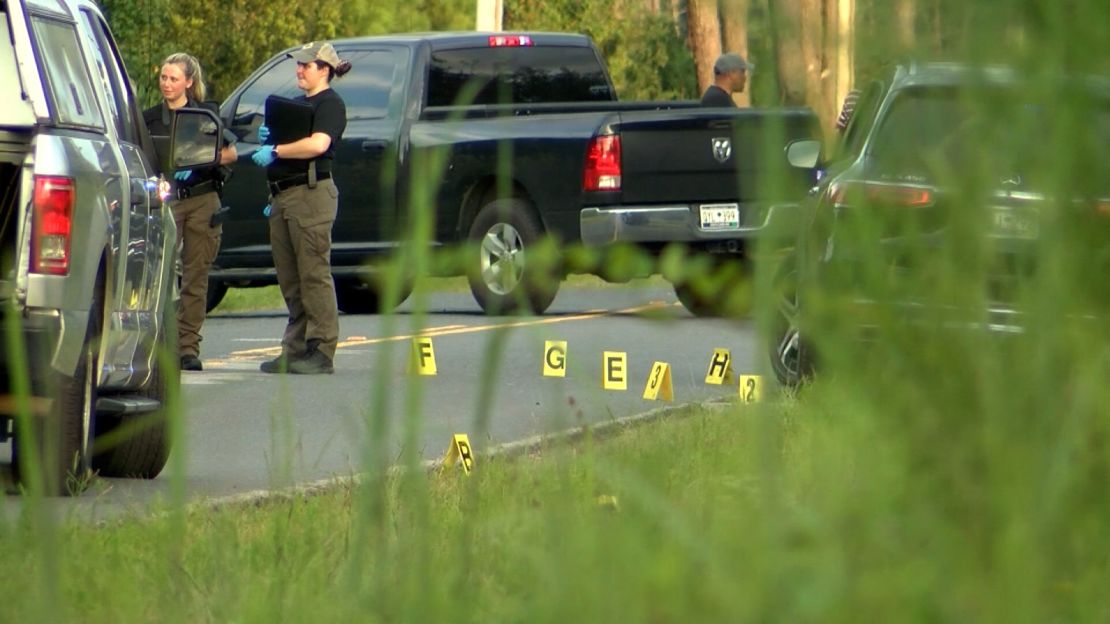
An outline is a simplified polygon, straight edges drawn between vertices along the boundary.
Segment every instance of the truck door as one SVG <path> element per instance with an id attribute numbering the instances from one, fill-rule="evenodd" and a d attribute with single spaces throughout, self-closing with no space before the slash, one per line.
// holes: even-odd
<path id="1" fill-rule="evenodd" d="M 343 58 L 351 61 L 353 70 L 344 77 L 331 84 L 345 102 L 348 119 L 343 138 L 336 152 L 335 173 L 340 195 L 337 220 L 333 233 L 333 254 L 343 254 L 354 247 L 366 248 L 366 241 L 381 242 L 397 241 L 405 236 L 398 227 L 397 188 L 399 182 L 397 146 L 405 92 L 398 85 L 407 74 L 407 52 L 393 48 L 377 48 L 345 52 Z"/>
<path id="2" fill-rule="evenodd" d="M 123 375 L 117 381 L 123 383 L 131 368 L 142 374 L 151 366 L 154 346 L 146 338 L 156 335 L 155 328 L 164 321 L 156 312 L 161 309 L 160 299 L 167 290 L 163 268 L 172 261 L 175 241 L 167 239 L 168 221 L 172 223 L 172 216 L 157 195 L 154 166 L 143 156 L 141 119 L 122 62 L 106 25 L 99 15 L 85 9 L 80 12 L 78 24 L 87 46 L 92 73 L 101 83 L 107 117 L 116 136 L 122 162 L 120 183 L 124 200 L 118 211 L 119 228 L 116 232 L 119 257 L 115 260 L 122 264 L 121 278 L 110 301 L 116 310 L 108 316 L 111 320 L 109 331 L 122 331 L 126 336 L 115 353 L 110 353 L 108 362 L 117 372 L 108 371 L 110 375 Z"/>

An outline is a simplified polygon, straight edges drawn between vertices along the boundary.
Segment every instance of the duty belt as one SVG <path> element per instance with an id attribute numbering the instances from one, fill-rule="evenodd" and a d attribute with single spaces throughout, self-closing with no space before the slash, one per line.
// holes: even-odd
<path id="1" fill-rule="evenodd" d="M 186 187 L 178 186 L 174 192 L 176 199 L 184 199 L 201 195 L 210 192 L 217 192 L 219 189 L 215 180 L 209 180 Z"/>
<path id="2" fill-rule="evenodd" d="M 308 184 L 308 175 L 298 175 L 276 181 L 268 181 L 268 187 L 271 195 L 276 195 L 284 191 L 294 187 Z M 317 181 L 323 181 L 331 178 L 331 172 L 317 173 Z"/>

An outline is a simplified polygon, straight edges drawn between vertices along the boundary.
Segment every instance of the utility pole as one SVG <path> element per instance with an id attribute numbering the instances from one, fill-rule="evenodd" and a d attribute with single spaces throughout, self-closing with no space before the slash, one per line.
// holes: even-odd
<path id="1" fill-rule="evenodd" d="M 477 0 L 476 13 L 476 31 L 502 31 L 503 9 L 503 0 Z"/>

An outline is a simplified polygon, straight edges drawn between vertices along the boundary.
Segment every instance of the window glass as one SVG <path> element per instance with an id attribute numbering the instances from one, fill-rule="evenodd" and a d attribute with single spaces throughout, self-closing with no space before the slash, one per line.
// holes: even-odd
<path id="1" fill-rule="evenodd" d="M 343 99 L 347 109 L 348 119 L 368 119 L 383 118 L 387 115 L 398 62 L 399 53 L 395 50 L 357 51 L 343 57 L 352 63 L 352 70 L 342 78 L 333 80 L 332 86 Z"/>
<path id="2" fill-rule="evenodd" d="M 92 52 L 92 57 L 97 70 L 98 78 L 102 83 L 104 92 L 108 95 L 108 113 L 122 140 L 135 143 L 134 119 L 131 114 L 130 106 L 125 84 L 121 84 L 122 80 L 118 68 L 114 51 L 105 40 L 98 18 L 93 17 L 88 11 L 82 11 L 79 27 Z"/>
<path id="3" fill-rule="evenodd" d="M 35 15 L 31 21 L 41 60 L 41 70 L 47 78 L 51 94 L 51 99 L 58 123 L 103 128 L 104 123 L 94 96 L 94 88 L 82 54 L 74 27 L 70 24 Z"/>
<path id="4" fill-rule="evenodd" d="M 296 63 L 290 58 L 286 57 L 281 60 L 264 73 L 252 84 L 245 89 L 240 96 L 235 114 L 235 124 L 248 123 L 253 115 L 264 115 L 264 104 L 267 97 L 274 95 L 290 98 L 303 94 L 301 90 L 297 88 L 295 70 Z"/>
<path id="5" fill-rule="evenodd" d="M 510 47 L 446 50 L 433 53 L 428 82 L 427 106 L 443 106 L 473 104 L 514 104 L 595 101 L 610 101 L 613 97 L 605 73 L 593 50 L 589 48 L 544 46 L 540 47 Z M 471 102 L 460 101 L 471 93 L 475 94 Z"/>

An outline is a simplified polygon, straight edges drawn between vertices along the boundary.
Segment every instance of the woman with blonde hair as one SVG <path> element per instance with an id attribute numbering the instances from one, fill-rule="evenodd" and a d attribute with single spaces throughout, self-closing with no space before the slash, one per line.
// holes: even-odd
<path id="1" fill-rule="evenodd" d="M 181 303 L 177 316 L 181 370 L 198 371 L 203 369 L 199 355 L 200 331 L 205 318 L 209 268 L 219 249 L 222 227 L 214 218 L 221 205 L 220 194 L 222 179 L 219 167 L 175 172 L 171 196 L 171 207 L 177 229 L 177 242 L 182 262 Z M 166 58 L 161 67 L 159 85 L 163 102 L 144 111 L 144 120 L 152 138 L 165 137 L 162 141 L 155 140 L 158 159 L 165 175 L 169 176 L 170 154 L 162 152 L 168 150 L 168 138 L 171 132 L 173 111 L 183 107 L 211 107 L 204 104 L 206 89 L 200 64 L 192 55 L 177 52 Z M 220 165 L 228 164 L 238 159 L 235 147 L 227 139 L 221 152 Z"/>

